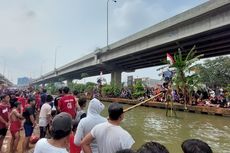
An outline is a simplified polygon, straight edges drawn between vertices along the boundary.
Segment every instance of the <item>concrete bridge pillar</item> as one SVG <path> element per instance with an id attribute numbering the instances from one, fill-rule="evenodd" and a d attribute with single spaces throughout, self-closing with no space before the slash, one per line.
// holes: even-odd
<path id="1" fill-rule="evenodd" d="M 111 73 L 111 82 L 112 82 L 119 86 L 121 85 L 121 73 L 123 72 L 119 71 L 115 71 Z"/>
<path id="2" fill-rule="evenodd" d="M 67 79 L 67 86 L 69 86 L 73 81 L 73 79 Z"/>

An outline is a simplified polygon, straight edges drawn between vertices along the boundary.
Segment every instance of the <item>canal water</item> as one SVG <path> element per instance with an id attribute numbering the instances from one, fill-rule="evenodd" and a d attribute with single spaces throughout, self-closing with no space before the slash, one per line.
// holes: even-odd
<path id="1" fill-rule="evenodd" d="M 126 129 L 133 137 L 135 141 L 133 148 L 136 149 L 140 147 L 144 143 L 150 141 L 156 141 L 166 146 L 171 153 L 182 153 L 181 147 L 181 143 L 185 140 L 189 138 L 193 138 L 200 139 L 208 143 L 211 147 L 214 153 L 230 153 L 230 117 L 225 117 L 208 115 L 183 112 L 177 112 L 178 118 L 170 117 L 165 117 L 166 109 L 160 109 L 140 106 L 126 113 L 125 114 L 125 118 L 121 126 Z M 104 102 L 106 107 L 102 114 L 104 116 L 108 116 L 107 109 L 110 103 Z M 125 105 L 124 103 L 124 108 L 130 107 L 132 105 Z"/>

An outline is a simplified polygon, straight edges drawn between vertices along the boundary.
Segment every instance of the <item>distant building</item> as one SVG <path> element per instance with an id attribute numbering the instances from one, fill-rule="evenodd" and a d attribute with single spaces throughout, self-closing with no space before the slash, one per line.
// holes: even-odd
<path id="1" fill-rule="evenodd" d="M 155 87 L 159 84 L 163 84 L 163 81 L 149 78 L 150 77 L 146 77 L 142 78 L 138 78 L 134 80 L 134 83 L 138 82 L 136 81 L 141 81 L 143 84 L 144 85 L 148 87 Z"/>
<path id="2" fill-rule="evenodd" d="M 133 85 L 133 76 L 128 76 L 127 79 L 127 85 L 128 87 L 132 87 Z"/>
<path id="3" fill-rule="evenodd" d="M 29 85 L 32 80 L 31 78 L 25 77 L 20 77 L 22 78 L 18 78 L 17 83 L 18 86 L 25 86 Z"/>

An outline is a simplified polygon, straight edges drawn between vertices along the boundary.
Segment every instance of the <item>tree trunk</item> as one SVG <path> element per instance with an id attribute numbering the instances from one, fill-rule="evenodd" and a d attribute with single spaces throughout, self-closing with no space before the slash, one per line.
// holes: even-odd
<path id="1" fill-rule="evenodd" d="M 181 80 L 183 84 L 183 90 L 184 102 L 184 106 L 186 110 L 187 108 L 187 104 L 189 103 L 189 99 L 188 95 L 189 97 L 188 92 L 188 88 L 186 82 L 185 75 L 183 71 L 180 71 Z"/>

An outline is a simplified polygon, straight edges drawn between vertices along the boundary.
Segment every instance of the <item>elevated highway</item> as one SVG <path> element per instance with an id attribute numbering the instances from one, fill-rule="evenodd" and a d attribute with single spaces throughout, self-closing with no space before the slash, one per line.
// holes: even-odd
<path id="1" fill-rule="evenodd" d="M 198 54 L 204 54 L 204 58 L 230 54 L 230 0 L 211 0 L 198 6 L 150 27 L 112 44 L 108 46 L 97 50 L 81 58 L 69 63 L 34 80 L 33 84 L 38 84 L 63 80 L 66 80 L 70 81 L 74 79 L 80 79 L 82 73 L 87 73 L 89 77 L 99 75 L 100 71 L 103 71 L 103 74 L 111 73 L 112 80 L 119 84 L 121 80 L 121 72 L 135 71 L 137 69 L 162 65 L 167 52 L 172 54 L 177 52 L 178 47 L 182 49 L 184 53 L 188 52 L 195 44 Z"/>
<path id="2" fill-rule="evenodd" d="M 13 83 L 6 78 L 1 74 L 0 75 L 0 86 L 13 86 Z"/>

